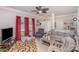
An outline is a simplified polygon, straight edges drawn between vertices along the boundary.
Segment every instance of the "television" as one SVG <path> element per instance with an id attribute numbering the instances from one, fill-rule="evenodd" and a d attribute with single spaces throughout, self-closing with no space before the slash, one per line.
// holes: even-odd
<path id="1" fill-rule="evenodd" d="M 5 28 L 7 29 L 2 29 L 2 42 L 8 39 L 13 36 L 13 28 Z"/>

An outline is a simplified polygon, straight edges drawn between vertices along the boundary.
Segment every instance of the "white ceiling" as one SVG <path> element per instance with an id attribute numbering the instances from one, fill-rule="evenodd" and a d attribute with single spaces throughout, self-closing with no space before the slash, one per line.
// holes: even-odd
<path id="1" fill-rule="evenodd" d="M 44 6 L 41 8 L 49 8 L 49 10 L 47 14 L 48 15 L 50 15 L 52 12 L 56 14 L 57 15 L 61 15 L 65 14 L 76 13 L 77 11 L 77 6 Z M 34 11 L 36 6 L 8 6 L 12 8 L 13 8 L 27 12 L 35 14 L 35 12 L 32 12 L 33 9 Z"/>

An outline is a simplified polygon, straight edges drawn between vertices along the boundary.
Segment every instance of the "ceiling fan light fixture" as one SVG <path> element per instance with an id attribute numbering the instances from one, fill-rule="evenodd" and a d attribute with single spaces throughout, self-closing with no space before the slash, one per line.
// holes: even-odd
<path id="1" fill-rule="evenodd" d="M 37 12 L 42 13 L 41 9 L 40 11 Z"/>
<path id="2" fill-rule="evenodd" d="M 48 8 L 42 8 L 42 6 L 38 6 L 34 8 L 37 10 L 32 10 L 37 13 L 35 14 L 42 14 L 45 13 L 43 14 L 48 13 L 46 12 L 50 9 Z"/>

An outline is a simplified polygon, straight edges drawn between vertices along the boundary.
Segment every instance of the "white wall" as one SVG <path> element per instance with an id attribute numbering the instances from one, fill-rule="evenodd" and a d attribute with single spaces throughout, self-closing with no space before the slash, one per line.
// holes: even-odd
<path id="1" fill-rule="evenodd" d="M 14 32 L 13 35 L 15 38 L 15 26 L 16 20 L 16 16 L 20 16 L 23 17 L 27 16 L 31 18 L 33 17 L 37 17 L 35 15 L 27 13 L 28 12 L 24 12 L 19 10 L 13 9 L 9 7 L 0 7 L 0 29 L 12 27 L 14 28 Z"/>
<path id="2" fill-rule="evenodd" d="M 46 32 L 49 31 L 53 28 L 53 30 L 55 25 L 54 25 L 55 24 L 54 22 L 56 21 L 56 28 L 57 30 L 63 30 L 64 29 L 64 23 L 65 21 L 71 22 L 73 18 L 77 16 L 76 13 L 66 14 L 65 15 L 64 14 L 63 15 L 59 15 L 57 16 L 54 13 L 53 14 L 49 16 L 49 18 L 47 19 L 47 21 L 41 21 L 42 25 L 38 27 L 41 28 L 41 27 L 45 29 Z M 55 20 L 53 21 L 53 20 Z M 53 27 L 51 28 L 51 27 Z M 40 19 L 41 20 L 41 19 Z M 43 19 L 42 19 L 43 20 Z M 52 26 L 51 26 L 52 25 Z"/>
<path id="3" fill-rule="evenodd" d="M 55 18 L 55 14 L 53 12 L 50 16 L 46 16 L 41 18 L 42 17 L 39 17 L 40 23 L 41 21 L 41 26 L 38 26 L 37 29 L 42 28 L 43 28 L 45 32 L 51 31 L 49 30 L 56 28 L 54 27 L 55 25 L 54 24 L 55 20 L 54 22 Z"/>
<path id="4" fill-rule="evenodd" d="M 77 33 L 79 37 L 79 8 L 78 6 L 77 13 Z"/>
<path id="5" fill-rule="evenodd" d="M 55 24 L 54 22 L 56 21 L 56 28 L 58 30 L 63 30 L 64 28 L 64 22 L 66 21 L 71 22 L 73 18 L 77 16 L 77 14 L 76 13 L 72 13 L 70 14 L 60 15 L 56 16 L 55 14 L 51 15 L 47 22 L 46 21 L 42 21 L 42 27 L 46 30 L 44 31 L 48 31 L 52 29 L 50 28 L 53 27 L 53 29 L 55 25 L 53 24 Z M 54 19 L 55 21 L 51 21 Z M 50 25 L 54 25 L 53 26 L 52 26 Z M 52 23 L 52 24 L 51 24 L 51 23 Z"/>
<path id="6" fill-rule="evenodd" d="M 79 6 L 77 9 L 77 33 L 79 39 Z M 78 38 L 77 44 L 78 50 L 79 48 L 79 40 Z"/>
<path id="7" fill-rule="evenodd" d="M 62 15 L 56 16 L 56 20 L 55 18 L 56 22 L 56 29 L 63 30 L 64 28 L 64 22 L 67 21 L 71 22 L 74 16 L 75 18 L 77 16 L 76 13 L 72 13 L 70 14 Z"/>

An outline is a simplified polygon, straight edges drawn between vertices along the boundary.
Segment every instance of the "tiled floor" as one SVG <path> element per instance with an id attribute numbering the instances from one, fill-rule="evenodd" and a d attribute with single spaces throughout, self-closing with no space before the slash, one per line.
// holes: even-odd
<path id="1" fill-rule="evenodd" d="M 36 38 L 35 42 L 36 41 L 37 48 L 39 53 L 40 52 L 48 52 L 49 45 L 48 47 L 47 45 L 42 43 L 39 38 Z M 26 39 L 26 37 L 22 37 L 22 38 L 23 43 Z M 76 50 L 78 50 L 79 48 L 77 49 L 76 47 Z"/>
<path id="2" fill-rule="evenodd" d="M 44 44 L 41 44 L 43 43 L 39 40 L 41 39 L 36 39 L 37 49 L 38 47 L 38 52 L 48 52 L 48 46 Z"/>

